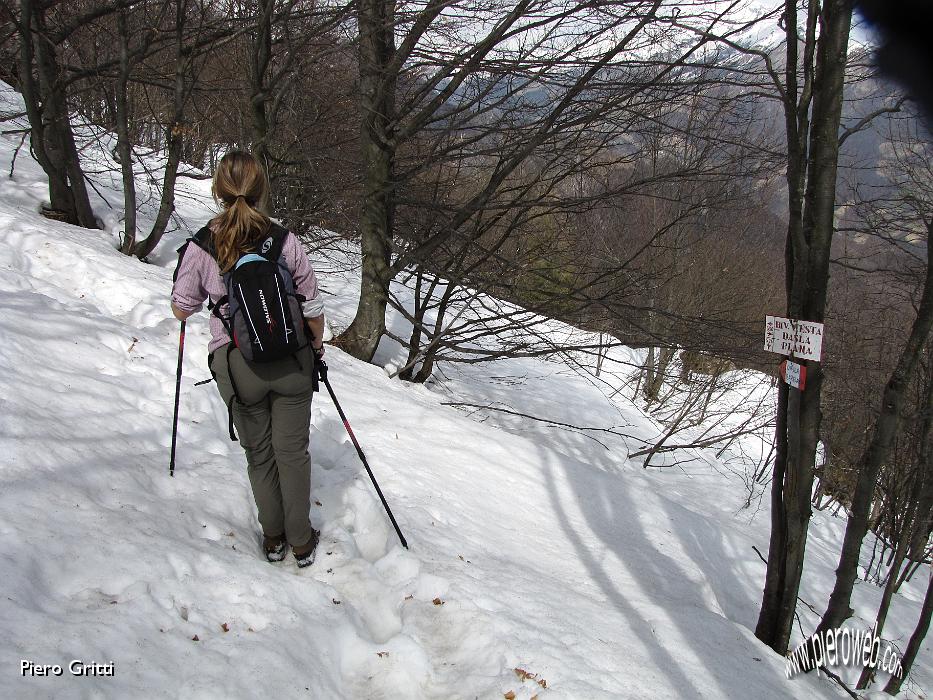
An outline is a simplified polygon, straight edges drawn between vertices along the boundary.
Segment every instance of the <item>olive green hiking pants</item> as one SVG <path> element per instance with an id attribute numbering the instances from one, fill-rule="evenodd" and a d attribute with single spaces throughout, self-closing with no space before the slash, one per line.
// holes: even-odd
<path id="1" fill-rule="evenodd" d="M 308 346 L 294 356 L 270 363 L 247 362 L 232 344 L 218 349 L 209 356 L 209 366 L 225 403 L 229 406 L 232 400 L 232 419 L 248 461 L 248 474 L 258 511 L 258 518 L 264 534 L 272 538 L 284 534 L 292 546 L 302 546 L 312 538 L 312 529 L 309 521 L 310 501 L 310 457 L 308 452 L 312 385 L 313 357 Z"/>

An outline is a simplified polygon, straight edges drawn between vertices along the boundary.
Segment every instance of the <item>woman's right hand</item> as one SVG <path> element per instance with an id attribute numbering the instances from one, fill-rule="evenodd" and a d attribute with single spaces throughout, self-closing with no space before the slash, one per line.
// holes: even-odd
<path id="1" fill-rule="evenodd" d="M 172 302 L 171 307 L 173 314 L 178 321 L 184 321 L 193 314 L 180 309 Z"/>

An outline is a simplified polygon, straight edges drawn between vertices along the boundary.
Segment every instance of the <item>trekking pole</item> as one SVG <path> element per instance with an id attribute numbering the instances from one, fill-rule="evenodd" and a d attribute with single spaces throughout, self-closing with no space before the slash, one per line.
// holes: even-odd
<path id="1" fill-rule="evenodd" d="M 327 366 L 322 359 L 315 357 L 319 377 L 324 384 L 335 406 L 349 436 L 363 464 L 387 513 L 403 547 L 409 549 L 408 545 L 384 496 L 377 482 L 365 456 L 338 401 L 327 376 Z"/>
<path id="2" fill-rule="evenodd" d="M 182 375 L 184 346 L 186 321 L 182 319 L 180 327 L 178 357 L 174 405 L 174 411 L 170 459 L 170 476 L 174 477 L 174 469 L 177 435 L 177 429 L 180 395 L 180 384 Z"/>

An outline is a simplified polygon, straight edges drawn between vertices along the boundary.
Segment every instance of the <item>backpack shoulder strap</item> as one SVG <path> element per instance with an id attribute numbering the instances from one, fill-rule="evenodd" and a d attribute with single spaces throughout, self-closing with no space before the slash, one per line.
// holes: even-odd
<path id="1" fill-rule="evenodd" d="M 190 239 L 187 239 L 184 244 L 179 247 L 176 251 L 178 255 L 178 258 L 175 269 L 173 273 L 173 284 L 177 281 L 177 277 L 185 254 L 188 246 L 190 242 Z"/>
<path id="2" fill-rule="evenodd" d="M 177 279 L 178 273 L 189 244 L 193 242 L 199 247 L 203 249 L 214 257 L 212 237 L 208 226 L 205 226 L 186 240 L 176 251 L 178 255 L 178 260 L 173 275 L 173 284 Z"/>
<path id="3" fill-rule="evenodd" d="M 192 236 L 188 241 L 194 243 L 214 258 L 216 259 L 216 251 L 214 247 L 213 237 L 209 226 L 205 225 Z"/>
<path id="4" fill-rule="evenodd" d="M 276 260 L 281 268 L 287 272 L 289 276 L 289 293 L 297 299 L 302 304 L 306 301 L 305 297 L 297 291 L 293 276 L 295 271 L 291 270 L 284 257 L 283 250 L 285 241 L 290 232 L 288 229 L 275 223 L 271 223 L 270 233 L 274 238 L 274 245 L 266 257 L 270 260 Z"/>
<path id="5" fill-rule="evenodd" d="M 265 258 L 270 261 L 278 261 L 282 255 L 285 240 L 288 234 L 288 230 L 272 221 L 267 236 L 260 241 L 258 245 L 258 252 Z"/>
<path id="6" fill-rule="evenodd" d="M 186 242 L 182 248 L 186 248 L 191 242 L 206 252 L 216 261 L 217 259 L 212 233 L 209 225 L 205 225 L 192 236 Z M 220 307 L 227 302 L 227 295 L 220 298 L 216 304 L 208 297 L 207 305 L 209 310 L 213 312 L 223 321 L 224 320 L 219 311 Z"/>

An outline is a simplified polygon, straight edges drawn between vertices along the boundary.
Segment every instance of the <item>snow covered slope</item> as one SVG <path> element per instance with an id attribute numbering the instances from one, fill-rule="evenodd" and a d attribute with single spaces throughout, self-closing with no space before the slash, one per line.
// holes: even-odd
<path id="1" fill-rule="evenodd" d="M 206 377 L 207 314 L 188 323 L 176 476 L 167 476 L 179 327 L 167 311 L 174 251 L 184 232 L 170 234 L 148 266 L 115 252 L 117 215 L 96 200 L 108 231 L 87 231 L 43 219 L 35 212 L 47 193 L 39 167 L 21 151 L 12 177 L 6 177 L 18 138 L 1 136 L 0 155 L 0 560 L 2 568 L 0 697 L 375 698 L 601 698 L 838 697 L 840 690 L 813 676 L 786 681 L 783 662 L 753 637 L 764 568 L 751 546 L 767 551 L 768 514 L 742 509 L 742 483 L 705 454 L 676 469 L 646 471 L 629 459 L 626 439 L 612 435 L 597 442 L 543 424 L 488 412 L 467 413 L 443 404 L 452 400 L 505 404 L 542 417 L 596 426 L 627 424 L 626 431 L 649 440 L 659 429 L 630 402 L 610 403 L 594 386 L 559 363 L 519 360 L 455 372 L 431 388 L 403 384 L 383 371 L 328 348 L 331 380 L 412 549 L 402 550 L 328 397 L 319 394 L 312 408 L 312 521 L 324 533 L 315 565 L 299 572 L 292 558 L 275 565 L 263 561 L 242 450 L 225 436 L 226 412 L 213 385 L 193 386 Z M 827 598 L 842 523 L 817 514 L 801 598 L 819 605 Z M 332 273 L 318 263 L 332 323 L 346 323 L 355 305 L 353 275 Z M 188 182 L 178 223 L 195 228 L 211 211 L 208 182 Z M 887 636 L 909 634 L 919 610 L 922 580 L 898 597 Z M 113 664 L 113 677 L 73 677 L 67 666 L 71 660 Z M 21 661 L 63 666 L 62 676 L 22 676 Z M 119 208 L 117 176 L 97 182 L 102 196 Z M 863 583 L 858 592 L 867 616 L 881 593 Z M 930 688 L 929 642 L 916 678 Z M 385 363 L 395 358 L 391 343 L 379 353 Z"/>

